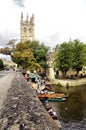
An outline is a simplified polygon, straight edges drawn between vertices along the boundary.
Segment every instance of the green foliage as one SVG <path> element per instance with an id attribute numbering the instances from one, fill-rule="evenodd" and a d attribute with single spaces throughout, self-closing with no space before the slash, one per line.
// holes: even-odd
<path id="1" fill-rule="evenodd" d="M 86 66 L 86 44 L 83 44 L 83 54 L 84 66 Z"/>
<path id="2" fill-rule="evenodd" d="M 26 68 L 30 67 L 33 63 L 35 61 L 34 56 L 30 49 L 29 50 L 27 44 L 23 43 L 18 43 L 20 44 L 17 44 L 15 49 L 12 55 L 11 54 L 12 60 L 19 66 L 17 67 L 22 66 L 22 68 L 26 69 Z"/>
<path id="3" fill-rule="evenodd" d="M 37 63 L 38 63 L 43 67 L 41 68 L 46 68 L 47 64 L 47 59 L 46 61 L 47 57 L 47 54 L 44 49 L 38 49 L 35 53 L 35 55 Z"/>
<path id="4" fill-rule="evenodd" d="M 16 47 L 15 46 L 16 39 L 12 39 L 6 44 L 10 46 L 12 50 Z"/>
<path id="5" fill-rule="evenodd" d="M 70 69 L 71 65 L 72 55 L 71 50 L 72 52 L 71 44 L 69 44 L 65 42 L 61 44 L 57 50 L 56 50 L 55 54 L 54 58 L 55 56 L 55 67 L 59 68 L 59 70 L 61 70 L 63 74 L 63 76 L 66 76 L 66 72 Z"/>
<path id="6" fill-rule="evenodd" d="M 62 71 L 64 78 L 66 75 L 67 71 L 71 68 L 75 70 L 76 70 L 76 71 L 78 75 L 79 71 L 81 71 L 83 66 L 86 65 L 86 44 L 82 43 L 78 40 L 76 39 L 77 40 L 67 42 L 63 42 L 62 44 L 58 46 L 58 45 L 56 46 L 55 51 L 54 59 L 56 60 L 54 60 L 55 64 L 54 62 L 55 67 Z"/>
<path id="7" fill-rule="evenodd" d="M 73 55 L 72 68 L 77 71 L 77 75 L 79 72 L 80 71 L 81 71 L 84 64 L 85 64 L 84 55 L 85 55 L 84 50 L 84 44 L 80 42 L 80 41 L 76 39 L 77 40 L 74 40 L 72 44 L 73 48 Z"/>
<path id="8" fill-rule="evenodd" d="M 0 70 L 4 69 L 4 65 L 2 59 L 0 59 Z"/>
<path id="9" fill-rule="evenodd" d="M 49 49 L 49 47 L 45 46 L 44 43 L 41 44 L 40 45 L 38 41 L 31 41 L 33 42 L 28 41 L 27 43 L 29 48 L 30 48 L 33 53 L 34 57 L 36 61 L 42 68 L 46 68 L 47 64 L 47 53 Z"/>
<path id="10" fill-rule="evenodd" d="M 59 81 L 59 83 L 57 83 L 57 85 L 59 88 L 63 86 L 62 85 Z"/>
<path id="11" fill-rule="evenodd" d="M 23 66 L 21 67 L 25 69 L 35 70 L 40 69 L 41 71 L 43 67 L 44 68 L 46 65 L 46 58 L 47 50 L 48 50 L 46 46 L 41 44 L 40 46 L 39 42 L 35 41 L 30 42 L 30 41 L 25 42 L 27 43 L 21 43 L 17 44 L 15 49 L 14 50 L 12 55 L 11 56 L 13 61 L 18 64 L 18 68 L 19 66 Z"/>
<path id="12" fill-rule="evenodd" d="M 34 55 L 35 53 L 35 52 L 39 47 L 39 42 L 37 41 L 28 41 L 25 43 L 28 47 L 29 48 L 30 48 L 33 53 Z"/>
<path id="13" fill-rule="evenodd" d="M 3 48 L 0 48 L 0 53 L 8 55 L 12 54 L 11 53 L 11 49 L 7 47 Z"/>
<path id="14" fill-rule="evenodd" d="M 8 55 L 12 55 L 11 54 L 13 51 L 15 47 L 15 45 L 16 39 L 13 39 L 11 40 L 7 43 L 8 47 L 2 48 L 0 48 L 0 53 Z"/>

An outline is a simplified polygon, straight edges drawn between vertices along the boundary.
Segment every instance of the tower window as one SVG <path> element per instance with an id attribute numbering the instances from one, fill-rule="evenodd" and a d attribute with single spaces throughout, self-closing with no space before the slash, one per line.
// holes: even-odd
<path id="1" fill-rule="evenodd" d="M 32 31 L 31 27 L 30 29 L 29 27 L 29 33 L 33 32 Z"/>
<path id="2" fill-rule="evenodd" d="M 26 28 L 24 28 L 24 32 L 26 33 Z"/>

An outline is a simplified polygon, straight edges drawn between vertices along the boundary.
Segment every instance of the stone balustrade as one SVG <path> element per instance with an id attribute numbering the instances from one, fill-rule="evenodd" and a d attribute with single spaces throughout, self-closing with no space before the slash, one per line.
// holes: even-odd
<path id="1" fill-rule="evenodd" d="M 12 81 L 10 85 L 11 85 L 7 92 L 6 100 L 4 101 L 2 109 L 0 111 L 0 130 L 59 130 L 57 125 L 54 121 L 49 115 L 42 104 L 39 100 L 36 94 L 34 89 L 30 86 L 28 86 L 26 81 L 23 76 L 20 72 L 13 72 L 16 73 L 13 80 Z"/>

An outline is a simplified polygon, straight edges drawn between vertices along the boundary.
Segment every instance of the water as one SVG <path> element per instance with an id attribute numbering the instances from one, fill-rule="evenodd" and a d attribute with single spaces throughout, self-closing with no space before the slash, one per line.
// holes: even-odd
<path id="1" fill-rule="evenodd" d="M 65 102 L 50 102 L 51 106 L 53 106 L 53 107 L 57 113 L 58 116 L 60 121 L 61 121 L 62 126 L 62 130 L 86 130 L 86 85 L 82 86 L 72 87 L 71 86 L 68 90 L 61 88 L 60 91 L 69 91 L 70 95 Z"/>

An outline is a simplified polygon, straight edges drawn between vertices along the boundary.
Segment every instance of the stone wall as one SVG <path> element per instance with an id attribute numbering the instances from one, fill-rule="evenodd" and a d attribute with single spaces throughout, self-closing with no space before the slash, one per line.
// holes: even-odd
<path id="1" fill-rule="evenodd" d="M 36 94 L 34 89 L 30 86 L 28 86 L 26 81 L 23 76 L 23 75 L 18 72 L 16 72 L 15 78 L 13 80 L 11 84 L 11 88 L 9 90 L 8 88 L 7 97 L 3 105 L 3 107 L 0 111 L 0 130 L 59 130 L 57 125 L 54 121 L 48 114 L 41 102 L 39 100 Z"/>
<path id="2" fill-rule="evenodd" d="M 66 86 L 68 84 L 70 86 L 75 86 L 86 85 L 86 78 L 82 78 L 80 79 L 73 80 L 71 79 L 72 80 L 67 79 L 61 80 L 63 79 L 56 79 L 52 81 L 52 84 L 59 84 L 59 82 L 62 86 Z"/>

